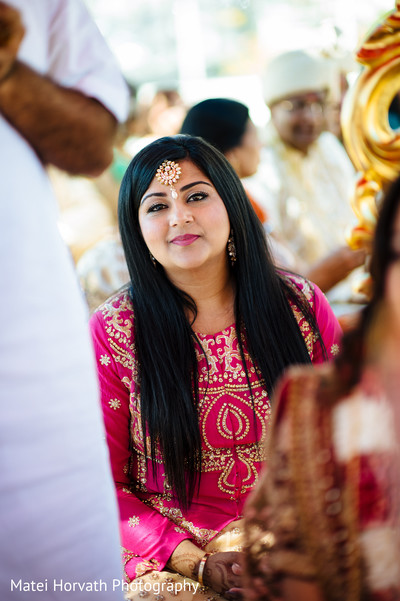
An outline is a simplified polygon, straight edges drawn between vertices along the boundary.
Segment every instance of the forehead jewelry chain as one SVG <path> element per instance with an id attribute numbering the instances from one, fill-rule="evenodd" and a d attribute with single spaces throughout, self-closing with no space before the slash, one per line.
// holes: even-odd
<path id="1" fill-rule="evenodd" d="M 174 162 L 175 161 L 166 160 L 159 166 L 156 172 L 156 179 L 162 184 L 171 186 L 170 187 L 172 199 L 176 199 L 178 195 L 175 189 L 173 184 L 179 180 L 181 173 L 181 169 L 178 163 Z"/>

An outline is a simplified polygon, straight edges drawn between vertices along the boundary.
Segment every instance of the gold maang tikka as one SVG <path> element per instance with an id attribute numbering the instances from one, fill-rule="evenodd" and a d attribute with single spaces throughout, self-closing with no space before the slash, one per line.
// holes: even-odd
<path id="1" fill-rule="evenodd" d="M 179 180 L 181 173 L 181 169 L 178 163 L 174 162 L 175 161 L 166 160 L 159 166 L 156 172 L 156 179 L 161 183 L 170 187 L 172 199 L 176 199 L 178 196 L 173 184 Z"/>

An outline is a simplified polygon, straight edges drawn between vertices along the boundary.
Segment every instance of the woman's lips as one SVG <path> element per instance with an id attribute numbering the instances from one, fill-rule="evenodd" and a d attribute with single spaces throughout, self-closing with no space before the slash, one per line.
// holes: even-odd
<path id="1" fill-rule="evenodd" d="M 172 243 L 177 245 L 184 246 L 192 244 L 193 242 L 199 238 L 199 236 L 197 235 L 192 235 L 186 234 L 188 235 L 183 235 L 175 237 L 171 242 Z"/>

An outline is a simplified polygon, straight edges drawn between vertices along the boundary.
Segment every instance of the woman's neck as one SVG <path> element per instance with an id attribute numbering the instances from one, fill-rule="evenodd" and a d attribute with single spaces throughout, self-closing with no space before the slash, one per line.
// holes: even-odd
<path id="1" fill-rule="evenodd" d="M 195 320 L 192 325 L 194 331 L 204 334 L 214 334 L 224 329 L 230 325 L 235 321 L 234 305 L 235 295 L 235 288 L 233 280 L 227 268 L 222 271 L 210 272 L 201 274 L 197 273 L 186 274 L 184 278 L 180 279 L 174 279 L 173 283 L 179 288 L 185 292 L 195 301 L 197 309 L 197 315 Z M 194 316 L 188 315 L 190 322 Z"/>

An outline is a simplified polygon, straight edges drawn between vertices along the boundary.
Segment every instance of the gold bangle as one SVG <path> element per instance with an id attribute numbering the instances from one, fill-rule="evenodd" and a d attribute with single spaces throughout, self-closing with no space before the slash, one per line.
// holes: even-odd
<path id="1" fill-rule="evenodd" d="M 201 587 L 206 586 L 204 585 L 203 576 L 205 567 L 207 560 L 211 554 L 212 553 L 206 553 L 201 559 L 199 564 L 197 576 L 197 579 Z"/>

